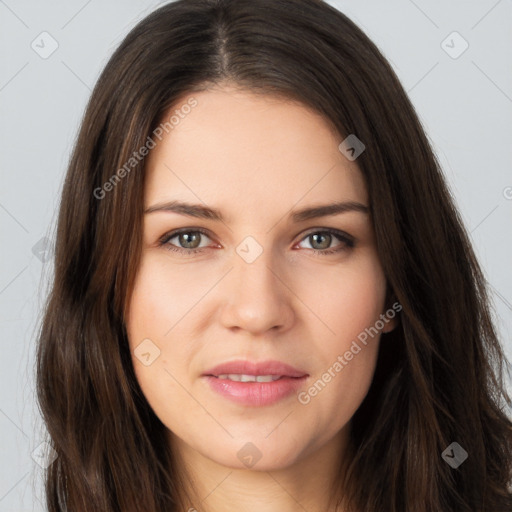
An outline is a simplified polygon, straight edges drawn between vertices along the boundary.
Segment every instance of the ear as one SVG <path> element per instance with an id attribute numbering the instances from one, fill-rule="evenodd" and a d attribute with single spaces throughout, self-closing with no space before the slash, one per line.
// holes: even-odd
<path id="1" fill-rule="evenodd" d="M 386 318 L 385 326 L 382 330 L 382 333 L 388 333 L 394 330 L 398 326 L 399 322 L 399 313 L 402 309 L 401 303 L 399 303 L 393 290 L 388 286 L 386 294 L 385 306 L 385 310 L 382 315 Z"/>

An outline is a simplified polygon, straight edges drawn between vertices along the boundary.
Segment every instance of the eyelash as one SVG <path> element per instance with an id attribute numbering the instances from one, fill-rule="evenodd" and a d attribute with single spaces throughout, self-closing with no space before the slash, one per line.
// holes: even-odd
<path id="1" fill-rule="evenodd" d="M 325 229 L 319 229 L 315 231 L 311 231 L 302 238 L 300 242 L 315 234 L 328 234 L 333 236 L 339 240 L 343 245 L 333 249 L 310 249 L 314 254 L 319 256 L 330 255 L 340 252 L 344 250 L 351 249 L 355 246 L 355 239 L 342 231 L 327 228 Z M 169 243 L 170 240 L 180 234 L 185 233 L 200 233 L 210 238 L 207 232 L 200 228 L 195 228 L 193 229 L 187 228 L 176 230 L 165 234 L 159 241 L 159 247 L 163 247 L 167 250 L 188 255 L 201 252 L 205 249 L 205 247 L 192 249 L 181 248 Z"/>

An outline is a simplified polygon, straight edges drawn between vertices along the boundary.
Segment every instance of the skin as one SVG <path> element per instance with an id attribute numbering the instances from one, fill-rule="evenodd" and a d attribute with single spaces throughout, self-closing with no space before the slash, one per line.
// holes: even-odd
<path id="1" fill-rule="evenodd" d="M 172 212 L 145 213 L 143 252 L 137 279 L 129 301 L 127 328 L 135 373 L 142 390 L 154 412 L 167 427 L 172 450 L 195 484 L 190 507 L 199 511 L 297 511 L 300 503 L 309 512 L 328 510 L 329 489 L 339 464 L 345 460 L 351 418 L 367 394 L 374 373 L 380 334 L 371 339 L 321 391 L 305 405 L 294 394 L 270 406 L 248 407 L 235 404 L 211 390 L 201 374 L 218 363 L 236 359 L 283 361 L 310 374 L 301 391 L 306 391 L 346 352 L 364 329 L 374 324 L 390 305 L 385 303 L 386 281 L 377 255 L 371 219 L 367 213 L 353 211 L 294 223 L 288 215 L 297 209 L 340 201 L 354 201 L 370 205 L 361 171 L 337 149 L 342 139 L 321 116 L 301 104 L 269 96 L 256 95 L 225 84 L 193 96 L 198 103 L 148 154 L 145 193 L 145 207 L 175 199 L 221 209 L 225 222 L 189 217 Z M 176 236 L 159 246 L 160 238 L 178 228 L 205 229 L 208 235 L 194 234 L 203 251 L 187 255 L 167 250 L 172 245 L 187 250 L 187 240 Z M 253 237 L 264 251 L 250 264 L 235 251 L 247 235 Z M 356 239 L 353 249 L 335 236 L 317 242 L 309 236 L 329 228 L 341 230 Z M 249 441 L 261 452 L 261 459 L 249 469 L 236 454 Z M 158 357 L 147 366 L 134 353 L 144 339 L 152 359 L 160 349 Z M 341 251 L 327 256 L 318 253 L 336 246 Z M 386 333 L 396 326 L 393 319 L 381 330 Z M 184 104 L 190 95 L 182 97 L 171 110 Z"/>

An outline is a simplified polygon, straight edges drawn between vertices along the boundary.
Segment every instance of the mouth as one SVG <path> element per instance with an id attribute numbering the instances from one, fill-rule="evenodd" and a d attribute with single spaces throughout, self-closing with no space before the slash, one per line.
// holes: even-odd
<path id="1" fill-rule="evenodd" d="M 250 407 L 259 407 L 271 405 L 283 400 L 293 394 L 297 392 L 309 375 L 303 371 L 278 361 L 269 361 L 261 363 L 254 363 L 246 361 L 234 361 L 222 364 L 204 373 L 202 377 L 212 391 L 224 398 L 239 405 Z"/>

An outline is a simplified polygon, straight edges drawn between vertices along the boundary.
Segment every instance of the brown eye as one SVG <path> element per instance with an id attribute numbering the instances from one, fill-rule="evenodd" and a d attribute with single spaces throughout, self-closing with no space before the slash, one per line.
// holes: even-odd
<path id="1" fill-rule="evenodd" d="M 184 229 L 182 230 L 174 231 L 165 235 L 160 239 L 159 244 L 169 250 L 185 253 L 189 252 L 193 253 L 202 251 L 206 246 L 200 246 L 203 238 L 209 239 L 205 231 L 196 229 Z M 172 239 L 176 239 L 176 242 L 171 243 Z"/>
<path id="2" fill-rule="evenodd" d="M 324 233 L 316 233 L 309 236 L 310 242 L 314 249 L 321 249 L 321 250 L 329 248 L 332 240 L 332 235 Z"/>
<path id="3" fill-rule="evenodd" d="M 187 248 L 193 249 L 199 246 L 201 234 L 199 234 L 196 232 L 185 232 L 177 235 L 179 242 L 182 247 Z"/>
<path id="4" fill-rule="evenodd" d="M 312 231 L 301 240 L 303 241 L 307 240 L 311 246 L 310 248 L 317 254 L 327 255 L 350 249 L 355 246 L 355 239 L 351 236 L 341 231 L 329 229 Z M 337 239 L 339 243 L 332 247 L 331 243 Z"/>

